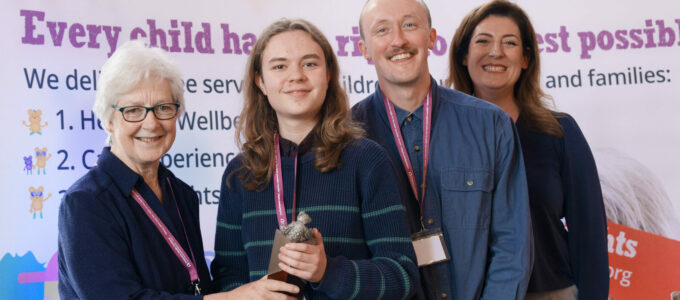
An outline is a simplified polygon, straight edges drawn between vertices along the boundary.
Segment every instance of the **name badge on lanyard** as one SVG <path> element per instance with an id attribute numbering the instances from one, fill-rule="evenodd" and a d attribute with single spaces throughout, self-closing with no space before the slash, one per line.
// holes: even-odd
<path id="1" fill-rule="evenodd" d="M 383 100 L 387 113 L 392 132 L 413 193 L 419 204 L 420 221 L 422 230 L 411 237 L 417 260 L 419 267 L 449 260 L 450 259 L 444 238 L 440 228 L 426 230 L 422 220 L 424 216 L 423 205 L 425 200 L 426 182 L 426 177 L 429 160 L 429 155 L 431 131 L 432 101 L 432 92 L 430 89 L 423 104 L 423 175 L 421 188 L 422 190 L 421 196 L 418 195 L 418 189 L 413 169 L 398 122 L 394 106 L 386 96 L 383 96 Z"/>
<path id="2" fill-rule="evenodd" d="M 423 230 L 411 236 L 412 242 L 416 255 L 418 268 L 420 267 L 450 260 L 450 258 L 441 229 L 437 228 L 432 230 Z"/>

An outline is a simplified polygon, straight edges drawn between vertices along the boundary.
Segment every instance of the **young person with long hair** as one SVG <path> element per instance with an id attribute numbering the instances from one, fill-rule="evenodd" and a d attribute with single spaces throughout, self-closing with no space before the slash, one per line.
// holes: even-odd
<path id="1" fill-rule="evenodd" d="M 245 78 L 244 104 L 236 132 L 241 154 L 229 163 L 223 177 L 217 223 L 215 249 L 216 255 L 211 267 L 215 281 L 222 290 L 228 290 L 257 279 L 267 274 L 275 230 L 293 220 L 298 212 L 305 211 L 312 219 L 310 226 L 314 228 L 315 244 L 289 243 L 279 249 L 279 267 L 287 273 L 304 280 L 303 293 L 309 299 L 349 299 L 408 298 L 414 291 L 418 273 L 394 171 L 383 149 L 375 143 L 361 137 L 363 131 L 351 121 L 347 96 L 339 85 L 339 69 L 336 57 L 328 41 L 314 25 L 299 19 L 282 19 L 268 26 L 259 37 L 249 57 Z"/>
<path id="2" fill-rule="evenodd" d="M 609 287 L 606 224 L 602 195 L 595 162 L 588 145 L 576 122 L 569 114 L 550 111 L 544 102 L 546 96 L 540 89 L 540 58 L 535 32 L 525 12 L 518 5 L 502 0 L 495 0 L 475 8 L 463 19 L 452 40 L 450 58 L 450 73 L 446 84 L 453 84 L 455 89 L 476 96 L 499 106 L 515 121 L 524 157 L 533 226 L 535 257 L 533 270 L 528 288 L 527 299 L 606 299 Z M 561 218 L 566 218 L 568 229 L 562 224 Z"/>

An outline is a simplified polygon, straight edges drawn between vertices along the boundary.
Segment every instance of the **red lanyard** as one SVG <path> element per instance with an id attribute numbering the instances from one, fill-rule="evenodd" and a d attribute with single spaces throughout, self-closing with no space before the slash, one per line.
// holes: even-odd
<path id="1" fill-rule="evenodd" d="M 422 183 L 422 196 L 418 198 L 418 189 L 412 165 L 409 158 L 397 118 L 393 103 L 387 97 L 383 95 L 383 99 L 390 125 L 399 153 L 410 183 L 413 192 L 416 199 L 419 203 L 421 224 L 422 226 L 423 210 L 423 204 L 425 199 L 426 183 L 426 177 L 429 159 L 429 155 L 431 128 L 432 102 L 432 92 L 430 89 L 423 104 L 423 160 Z"/>
<path id="2" fill-rule="evenodd" d="M 146 214 L 164 238 L 167 243 L 189 273 L 193 288 L 196 295 L 200 294 L 199 282 L 200 282 L 197 271 L 195 258 L 192 250 L 190 244 L 177 203 L 177 199 L 174 196 L 174 192 L 168 178 L 166 178 L 174 198 L 175 198 L 175 205 L 177 209 L 178 215 L 182 224 L 187 244 L 191 253 L 191 261 L 177 240 L 151 208 L 145 200 L 137 190 L 133 188 L 131 195 L 141 207 Z"/>
<path id="3" fill-rule="evenodd" d="M 274 173 L 274 183 L 275 201 L 278 224 L 280 228 L 287 225 L 287 219 L 285 211 L 285 206 L 283 196 L 283 186 L 281 162 L 281 157 L 279 139 L 279 133 L 274 133 L 275 152 Z M 296 187 L 297 163 L 298 157 L 296 152 L 294 164 L 294 179 L 293 204 L 291 222 L 295 222 L 296 196 Z"/>

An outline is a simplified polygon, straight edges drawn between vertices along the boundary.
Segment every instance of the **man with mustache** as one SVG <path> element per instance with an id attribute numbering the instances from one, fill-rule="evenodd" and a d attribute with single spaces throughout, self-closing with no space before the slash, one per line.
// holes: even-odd
<path id="1" fill-rule="evenodd" d="M 362 39 L 359 46 L 364 56 L 375 64 L 378 80 L 377 91 L 353 107 L 353 117 L 363 124 L 368 136 L 382 145 L 392 159 L 400 184 L 421 275 L 422 289 L 419 293 L 420 298 L 487 299 L 523 299 L 530 274 L 532 259 L 532 242 L 527 187 L 523 161 L 516 132 L 510 118 L 497 106 L 437 85 L 430 75 L 427 62 L 428 50 L 433 48 L 436 36 L 428 9 L 423 0 L 369 0 L 362 10 L 359 23 Z"/>

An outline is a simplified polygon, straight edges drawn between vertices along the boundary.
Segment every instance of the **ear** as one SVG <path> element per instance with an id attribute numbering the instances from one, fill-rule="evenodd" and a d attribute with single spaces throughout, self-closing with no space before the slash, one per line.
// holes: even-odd
<path id="1" fill-rule="evenodd" d="M 528 67 L 529 60 L 529 56 L 528 55 L 524 55 L 526 56 L 523 56 L 522 69 L 527 69 Z"/>
<path id="2" fill-rule="evenodd" d="M 361 39 L 358 43 L 359 48 L 366 60 L 371 61 L 372 59 L 368 53 L 368 50 L 363 39 Z"/>
<path id="3" fill-rule="evenodd" d="M 462 65 L 466 67 L 468 66 L 467 60 L 468 58 L 468 54 L 464 54 L 466 55 L 464 56 L 462 61 Z M 469 52 L 469 49 L 468 50 Z"/>
<path id="4" fill-rule="evenodd" d="M 116 113 L 115 109 L 108 121 L 101 124 L 106 132 L 111 133 L 111 128 L 113 128 L 113 121 L 114 117 L 117 112 Z"/>
<path id="5" fill-rule="evenodd" d="M 29 192 L 35 192 L 35 188 L 33 187 L 29 187 L 28 191 L 29 189 Z"/>
<path id="6" fill-rule="evenodd" d="M 264 95 L 267 96 L 266 87 L 266 86 L 260 74 L 256 74 L 255 77 L 255 82 L 257 86 Z"/>
<path id="7" fill-rule="evenodd" d="M 43 186 L 39 186 L 37 190 L 39 192 L 43 192 L 44 191 L 44 187 Z"/>
<path id="8" fill-rule="evenodd" d="M 429 38 L 428 49 L 432 50 L 434 48 L 437 36 L 436 33 L 436 29 L 433 28 L 432 27 L 429 36 Z"/>

